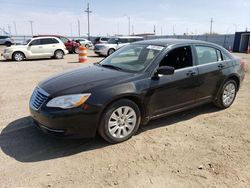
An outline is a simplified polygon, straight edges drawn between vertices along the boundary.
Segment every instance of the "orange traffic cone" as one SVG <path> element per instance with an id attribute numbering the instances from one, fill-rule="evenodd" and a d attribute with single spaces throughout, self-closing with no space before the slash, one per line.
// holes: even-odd
<path id="1" fill-rule="evenodd" d="M 249 45 L 247 50 L 247 54 L 250 54 L 250 45 Z"/>
<path id="2" fill-rule="evenodd" d="M 87 62 L 87 48 L 83 46 L 80 46 L 79 49 L 79 63 L 83 63 Z"/>
<path id="3" fill-rule="evenodd" d="M 232 49 L 230 45 L 228 51 L 232 53 Z"/>

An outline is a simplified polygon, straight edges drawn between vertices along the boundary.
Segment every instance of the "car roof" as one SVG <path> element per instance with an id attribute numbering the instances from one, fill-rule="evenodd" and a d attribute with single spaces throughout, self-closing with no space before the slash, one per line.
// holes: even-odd
<path id="1" fill-rule="evenodd" d="M 45 39 L 49 38 L 58 39 L 58 38 L 53 36 L 49 36 L 45 37 L 47 36 L 44 36 L 40 37 L 36 37 L 31 39 Z"/>
<path id="2" fill-rule="evenodd" d="M 188 45 L 193 44 L 204 44 L 216 46 L 220 47 L 219 46 L 213 43 L 197 40 L 185 39 L 179 39 L 170 38 L 166 39 L 161 39 L 145 40 L 133 43 L 135 44 L 139 44 L 152 45 L 162 46 L 166 47 L 171 45 L 180 44 Z"/>
<path id="3" fill-rule="evenodd" d="M 125 38 L 142 38 L 143 40 L 143 37 L 135 36 L 119 36 L 115 37 L 111 37 L 114 38 L 122 38 L 120 39 Z"/>

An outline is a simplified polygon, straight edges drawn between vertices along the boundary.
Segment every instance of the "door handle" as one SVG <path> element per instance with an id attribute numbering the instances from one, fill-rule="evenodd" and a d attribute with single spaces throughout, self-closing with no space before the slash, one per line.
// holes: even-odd
<path id="1" fill-rule="evenodd" d="M 39 46 L 39 48 L 42 48 L 42 46 Z"/>
<path id="2" fill-rule="evenodd" d="M 225 67 L 225 65 L 221 64 L 219 64 L 218 67 L 219 68 L 221 69 Z"/>
<path id="3" fill-rule="evenodd" d="M 52 45 L 52 47 L 55 47 L 55 45 Z"/>
<path id="4" fill-rule="evenodd" d="M 190 71 L 185 74 L 188 76 L 192 76 L 196 75 L 196 72 L 192 71 Z"/>

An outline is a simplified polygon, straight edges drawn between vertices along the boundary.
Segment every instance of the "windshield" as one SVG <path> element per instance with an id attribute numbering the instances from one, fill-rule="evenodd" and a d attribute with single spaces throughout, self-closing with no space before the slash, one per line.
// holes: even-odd
<path id="1" fill-rule="evenodd" d="M 29 39 L 25 41 L 24 40 L 23 45 L 27 45 L 31 40 L 32 39 Z"/>
<path id="2" fill-rule="evenodd" d="M 118 40 L 117 38 L 111 38 L 106 42 L 109 44 L 116 44 Z"/>
<path id="3" fill-rule="evenodd" d="M 100 64 L 101 66 L 105 66 L 110 68 L 112 67 L 117 69 L 118 70 L 122 70 L 132 72 L 137 72 L 141 71 L 147 67 L 158 54 L 162 51 L 164 47 L 160 46 L 146 45 L 135 44 L 131 44 L 123 47 L 110 56 L 103 60 Z"/>

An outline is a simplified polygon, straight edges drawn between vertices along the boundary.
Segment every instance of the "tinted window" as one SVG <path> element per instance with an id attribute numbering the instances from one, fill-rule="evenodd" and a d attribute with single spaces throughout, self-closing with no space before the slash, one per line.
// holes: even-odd
<path id="1" fill-rule="evenodd" d="M 198 60 L 198 64 L 200 65 L 209 63 L 216 62 L 218 61 L 217 52 L 217 50 L 215 48 L 203 46 L 197 46 L 195 47 L 197 54 Z"/>
<path id="2" fill-rule="evenodd" d="M 0 39 L 4 39 L 9 38 L 8 36 L 0 36 Z"/>
<path id="3" fill-rule="evenodd" d="M 128 43 L 129 41 L 129 40 L 125 38 L 123 38 L 119 39 L 119 42 L 122 43 Z"/>
<path id="4" fill-rule="evenodd" d="M 192 56 L 191 47 L 189 46 L 184 46 L 186 47 L 181 47 L 171 50 L 165 57 L 161 62 L 159 66 L 170 66 L 176 68 L 174 69 L 179 69 L 192 66 L 193 65 Z"/>
<path id="5" fill-rule="evenodd" d="M 108 41 L 110 39 L 108 38 L 104 38 L 106 37 L 100 39 L 103 41 Z"/>
<path id="6" fill-rule="evenodd" d="M 36 39 L 38 40 L 34 40 L 29 44 L 32 45 L 40 45 L 40 39 Z"/>
<path id="7" fill-rule="evenodd" d="M 45 45 L 48 44 L 52 44 L 59 43 L 56 39 L 50 38 L 46 38 L 48 39 L 41 39 L 41 44 Z"/>

